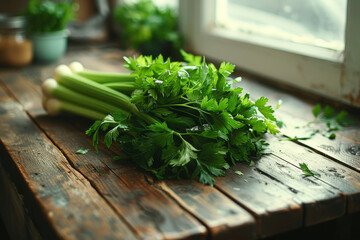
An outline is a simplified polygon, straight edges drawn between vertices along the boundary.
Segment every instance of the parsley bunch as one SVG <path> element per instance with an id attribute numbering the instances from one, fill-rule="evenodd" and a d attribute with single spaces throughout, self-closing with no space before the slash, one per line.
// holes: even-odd
<path id="1" fill-rule="evenodd" d="M 201 183 L 213 185 L 215 176 L 222 176 L 231 164 L 243 161 L 251 163 L 250 156 L 260 157 L 267 144 L 263 138 L 265 132 L 278 133 L 272 107 L 267 105 L 268 99 L 262 97 L 254 102 L 248 93 L 242 94 L 243 89 L 239 87 L 233 88 L 232 84 L 238 81 L 230 77 L 235 66 L 229 63 L 222 63 L 218 69 L 211 63 L 207 63 L 200 57 L 182 52 L 186 62 L 174 62 L 164 59 L 161 55 L 154 59 L 150 56 L 141 56 L 137 58 L 124 58 L 126 63 L 125 67 L 135 75 L 136 89 L 132 92 L 130 101 L 134 104 L 141 114 L 128 114 L 123 111 L 114 112 L 100 121 L 96 121 L 86 133 L 93 136 L 93 143 L 96 148 L 98 143 L 99 131 L 105 131 L 105 143 L 109 147 L 115 142 L 119 143 L 123 151 L 140 167 L 153 173 L 158 179 L 187 178 L 198 178 Z"/>

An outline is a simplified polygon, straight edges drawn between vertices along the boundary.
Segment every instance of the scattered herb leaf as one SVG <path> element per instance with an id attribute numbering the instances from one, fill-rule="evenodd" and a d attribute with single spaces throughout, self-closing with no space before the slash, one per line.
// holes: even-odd
<path id="1" fill-rule="evenodd" d="M 343 129 L 344 126 L 348 126 L 357 123 L 351 119 L 347 118 L 348 113 L 344 110 L 340 111 L 336 116 L 335 111 L 332 107 L 326 105 L 323 109 L 320 104 L 316 104 L 312 111 L 316 119 L 308 123 L 308 125 L 319 123 L 323 123 L 327 126 L 327 130 L 322 132 L 322 135 L 330 139 L 335 139 L 336 135 L 333 131 L 338 131 Z"/>
<path id="2" fill-rule="evenodd" d="M 240 171 L 235 171 L 235 175 L 236 174 L 240 176 L 242 176 L 244 174 Z"/>
<path id="3" fill-rule="evenodd" d="M 300 168 L 303 170 L 303 175 L 304 177 L 313 176 L 320 176 L 320 174 L 309 169 L 307 165 L 308 164 L 303 163 L 299 163 Z"/>
<path id="4" fill-rule="evenodd" d="M 87 149 L 81 148 L 79 149 L 74 153 L 79 154 L 85 154 L 91 150 L 89 149 Z"/>
<path id="5" fill-rule="evenodd" d="M 319 103 L 317 104 L 316 104 L 314 108 L 312 110 L 313 115 L 316 117 L 321 113 L 322 109 L 321 105 Z"/>

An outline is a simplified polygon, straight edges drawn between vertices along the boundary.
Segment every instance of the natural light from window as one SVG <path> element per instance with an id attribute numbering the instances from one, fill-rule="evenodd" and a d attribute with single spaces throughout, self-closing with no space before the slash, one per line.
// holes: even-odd
<path id="1" fill-rule="evenodd" d="M 344 42 L 346 18 L 346 0 L 302 0 L 302 1 L 288 0 L 217 0 L 216 5 L 216 14 L 215 23 L 217 27 L 241 34 L 251 34 L 251 35 L 287 41 L 304 44 L 340 51 L 344 50 Z"/>

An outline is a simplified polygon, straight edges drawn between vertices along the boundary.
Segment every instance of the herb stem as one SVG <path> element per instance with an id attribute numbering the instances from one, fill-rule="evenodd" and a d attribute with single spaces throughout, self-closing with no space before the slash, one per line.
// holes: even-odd
<path id="1" fill-rule="evenodd" d="M 207 112 L 199 108 L 187 105 L 188 104 L 166 104 L 164 105 L 160 105 L 160 107 L 185 107 L 196 110 L 200 112 L 208 114 Z"/>

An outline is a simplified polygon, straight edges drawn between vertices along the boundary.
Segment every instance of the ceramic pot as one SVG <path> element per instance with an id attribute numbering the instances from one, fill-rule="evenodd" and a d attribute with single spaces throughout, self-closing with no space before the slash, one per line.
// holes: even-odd
<path id="1" fill-rule="evenodd" d="M 53 62 L 57 60 L 62 56 L 63 56 L 66 50 L 67 46 L 68 30 L 64 30 L 60 31 L 47 33 L 35 34 L 31 36 L 33 42 L 34 60 L 41 62 Z"/>

